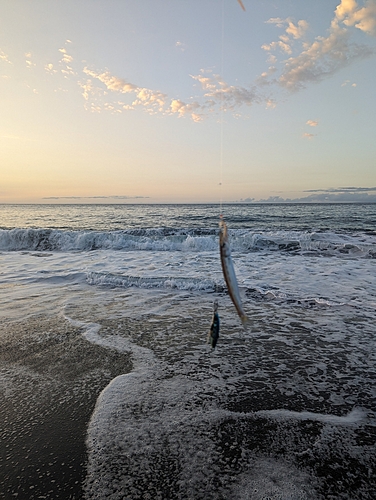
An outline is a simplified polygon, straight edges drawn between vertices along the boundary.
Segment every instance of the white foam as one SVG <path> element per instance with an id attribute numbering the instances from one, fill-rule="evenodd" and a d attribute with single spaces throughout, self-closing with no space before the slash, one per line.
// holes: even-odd
<path id="1" fill-rule="evenodd" d="M 341 425 L 360 425 L 366 423 L 364 422 L 373 423 L 367 417 L 367 411 L 362 408 L 355 408 L 346 415 L 342 416 L 316 413 L 307 411 L 300 412 L 281 409 L 262 411 L 256 412 L 257 415 L 280 419 L 283 418 L 283 419 L 308 420 L 326 423 L 326 424 Z"/>
<path id="2" fill-rule="evenodd" d="M 177 488 L 173 497 L 178 499 L 195 498 L 199 492 L 207 498 L 217 498 L 222 488 L 213 488 L 212 483 L 220 472 L 216 463 L 219 458 L 218 449 L 210 436 L 225 418 L 245 418 L 245 414 L 238 414 L 217 408 L 215 401 L 206 401 L 205 405 L 196 406 L 197 398 L 204 397 L 206 384 L 218 390 L 221 384 L 219 380 L 199 382 L 179 376 L 167 379 L 161 378 L 161 372 L 145 364 L 131 373 L 120 376 L 113 380 L 100 395 L 90 423 L 88 437 L 89 461 L 86 494 L 86 498 L 116 498 L 120 494 L 134 498 L 143 498 L 141 491 L 147 494 L 149 477 L 153 473 L 166 475 Z M 223 488 L 222 496 L 227 491 L 228 498 L 240 499 L 259 498 L 294 499 L 317 498 L 310 484 L 311 480 L 308 474 L 297 470 L 293 465 L 274 459 L 259 459 L 251 458 L 249 462 L 247 471 L 237 477 L 230 488 Z M 149 484 L 151 498 L 164 498 L 163 487 Z M 179 464 L 178 470 L 171 470 L 171 476 L 163 466 L 163 459 L 168 464 Z"/>
<path id="3" fill-rule="evenodd" d="M 312 484 L 312 479 L 308 474 L 289 463 L 284 462 L 270 457 L 259 460 L 253 464 L 252 468 L 238 478 L 238 480 L 231 490 L 229 497 L 233 500 L 315 500 L 318 496 Z"/>

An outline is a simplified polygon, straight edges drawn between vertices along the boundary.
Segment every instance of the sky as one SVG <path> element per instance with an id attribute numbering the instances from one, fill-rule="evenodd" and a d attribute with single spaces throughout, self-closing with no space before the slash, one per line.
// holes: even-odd
<path id="1" fill-rule="evenodd" d="M 376 0 L 99 0 L 2 0 L 0 4 L 0 203 L 209 203 L 243 201 L 376 201 Z"/>

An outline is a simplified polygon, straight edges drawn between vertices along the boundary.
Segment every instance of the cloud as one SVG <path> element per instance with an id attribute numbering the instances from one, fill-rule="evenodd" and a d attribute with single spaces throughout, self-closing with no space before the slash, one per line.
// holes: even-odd
<path id="1" fill-rule="evenodd" d="M 6 62 L 7 63 L 12 64 L 12 63 L 9 59 L 7 54 L 5 54 L 0 48 L 0 61 Z"/>
<path id="2" fill-rule="evenodd" d="M 84 199 L 106 199 L 104 200 L 111 199 L 123 200 L 134 199 L 147 199 L 150 197 L 141 196 L 137 196 L 117 195 L 110 195 L 106 196 L 57 196 L 43 197 L 42 199 L 48 200 L 69 199 L 77 200 Z"/>
<path id="3" fill-rule="evenodd" d="M 136 92 L 139 88 L 137 86 L 117 77 L 111 75 L 109 71 L 98 73 L 85 67 L 82 71 L 86 74 L 101 81 L 105 85 L 108 90 L 117 91 L 123 93 L 129 93 Z"/>
<path id="4" fill-rule="evenodd" d="M 76 75 L 77 74 L 74 70 L 71 65 L 73 61 L 73 57 L 66 52 L 68 51 L 64 48 L 59 48 L 59 52 L 63 54 L 63 57 L 59 60 L 61 68 L 62 66 L 61 73 L 65 76 L 63 77 L 67 78 L 72 75 Z"/>
<path id="5" fill-rule="evenodd" d="M 292 50 L 291 46 L 284 41 L 281 40 L 276 42 L 272 42 L 269 44 L 262 44 L 261 48 L 267 51 L 271 51 L 277 49 L 277 48 L 281 49 L 284 53 L 291 54 Z"/>
<path id="6" fill-rule="evenodd" d="M 36 66 L 36 65 L 32 60 L 32 55 L 30 52 L 26 53 L 25 52 L 26 62 L 25 60 L 27 68 L 31 68 Z"/>
<path id="7" fill-rule="evenodd" d="M 290 21 L 292 20 L 288 20 L 288 26 L 286 29 L 286 33 L 293 36 L 293 38 L 298 39 L 302 38 L 305 34 L 309 27 L 307 21 L 303 20 L 299 20 L 296 26 Z"/>
<path id="8" fill-rule="evenodd" d="M 198 122 L 202 120 L 202 116 L 199 111 L 200 111 L 200 106 L 197 102 L 189 103 L 188 104 L 178 99 L 171 100 L 170 108 L 171 114 L 177 114 L 180 118 L 186 115 L 190 115 L 194 122 Z"/>
<path id="9" fill-rule="evenodd" d="M 315 137 L 316 134 L 308 133 L 303 133 L 303 138 L 312 139 L 314 137 Z"/>
<path id="10" fill-rule="evenodd" d="M 309 120 L 305 123 L 308 125 L 312 127 L 316 127 L 318 125 L 318 121 L 314 120 Z"/>
<path id="11" fill-rule="evenodd" d="M 256 102 L 261 102 L 261 98 L 258 94 L 255 86 L 249 88 L 230 85 L 219 76 L 203 70 L 199 75 L 191 75 L 192 79 L 198 82 L 203 95 L 199 98 L 190 98 L 186 100 L 169 97 L 160 91 L 142 87 L 111 74 L 108 70 L 101 72 L 85 67 L 82 71 L 91 78 L 79 82 L 87 108 L 97 112 L 103 109 L 113 112 L 121 112 L 139 107 L 143 108 L 150 114 L 158 113 L 168 115 L 175 115 L 179 117 L 189 117 L 196 122 L 201 121 L 205 115 L 222 111 L 233 111 L 243 105 L 249 106 Z M 109 93 L 122 94 L 129 97 L 129 101 L 125 102 L 117 100 L 113 102 L 102 103 L 103 97 Z M 264 99 L 268 107 L 274 107 L 276 103 L 271 99 Z M 105 88 L 94 85 L 95 80 L 101 82 Z"/>
<path id="12" fill-rule="evenodd" d="M 177 41 L 175 44 L 175 46 L 181 50 L 183 52 L 185 51 L 186 47 L 186 45 L 180 41 Z"/>
<path id="13" fill-rule="evenodd" d="M 316 189 L 306 190 L 303 192 L 318 193 L 351 193 L 356 194 L 354 193 L 376 192 L 376 187 L 354 187 L 349 187 L 330 188 L 324 189 Z"/>
<path id="14" fill-rule="evenodd" d="M 376 0 L 368 0 L 364 7 L 359 7 L 355 0 L 341 0 L 341 2 L 337 7 L 335 13 L 337 19 L 347 26 L 354 26 L 364 32 L 371 35 L 376 36 Z"/>
<path id="15" fill-rule="evenodd" d="M 51 63 L 47 63 L 49 64 L 46 64 L 44 68 L 47 73 L 52 74 L 56 74 L 58 70 L 54 69 L 54 65 Z"/>
<path id="16" fill-rule="evenodd" d="M 85 74 L 101 82 L 108 91 L 128 95 L 133 99 L 130 103 L 121 103 L 120 106 L 123 109 L 130 109 L 138 106 L 143 108 L 148 112 L 152 114 L 158 112 L 164 112 L 166 109 L 167 95 L 159 91 L 138 86 L 123 79 L 112 75 L 109 71 L 97 72 L 86 67 L 82 70 Z M 97 98 L 105 93 L 99 88 L 94 86 L 91 79 L 86 81 L 78 83 L 84 91 L 83 94 L 85 99 Z"/>
<path id="17" fill-rule="evenodd" d="M 84 82 L 78 82 L 78 83 L 82 90 L 82 94 L 86 102 L 87 101 L 88 101 L 91 95 L 92 96 L 94 94 L 95 90 L 95 88 L 92 83 L 92 80 L 89 79 Z"/>
<path id="18" fill-rule="evenodd" d="M 347 80 L 341 84 L 341 87 L 343 87 L 350 83 L 350 80 Z M 357 85 L 356 83 L 352 83 L 351 85 L 352 87 L 356 87 Z"/>
<path id="19" fill-rule="evenodd" d="M 276 24 L 277 27 L 281 28 L 287 25 L 286 32 L 288 35 L 292 35 L 296 39 L 302 38 L 305 33 L 308 29 L 309 26 L 306 20 L 299 20 L 297 24 L 294 24 L 291 18 L 282 19 L 280 18 L 272 18 L 265 22 L 271 24 Z"/>
<path id="20" fill-rule="evenodd" d="M 240 199 L 240 202 L 267 203 L 376 203 L 376 197 L 376 187 L 345 187 L 343 188 L 335 188 L 311 190 L 303 191 L 312 194 L 298 198 L 284 198 L 280 196 L 271 196 L 266 199 L 261 199 L 257 200 L 253 198 Z"/>
<path id="21" fill-rule="evenodd" d="M 266 108 L 269 109 L 274 109 L 277 105 L 277 103 L 272 99 L 267 99 L 266 102 Z"/>
<path id="22" fill-rule="evenodd" d="M 225 111 L 233 110 L 244 105 L 250 106 L 254 103 L 259 103 L 263 101 L 258 92 L 256 86 L 253 86 L 248 88 L 241 86 L 235 86 L 227 84 L 220 76 L 215 74 L 209 77 L 202 73 L 196 76 L 191 75 L 192 78 L 200 83 L 202 88 L 205 92 L 204 94 L 205 102 L 201 107 L 204 109 L 209 109 L 212 111 L 219 109 Z"/>
<path id="23" fill-rule="evenodd" d="M 349 34 L 347 30 L 342 28 L 336 22 L 333 22 L 328 37 L 319 37 L 296 57 L 289 58 L 286 62 L 278 83 L 283 87 L 290 90 L 298 90 L 303 88 L 309 83 L 319 82 L 326 77 L 331 75 L 348 65 L 354 60 L 370 56 L 373 52 L 369 47 L 349 44 Z"/>
<path id="24" fill-rule="evenodd" d="M 271 18 L 265 23 L 272 24 L 276 24 L 278 28 L 279 27 L 281 28 L 283 27 L 286 20 L 279 18 Z"/>
<path id="25" fill-rule="evenodd" d="M 285 33 L 279 36 L 279 41 L 275 41 L 268 44 L 264 44 L 260 47 L 266 51 L 273 51 L 279 49 L 283 52 L 287 54 L 291 55 L 293 51 L 292 46 L 293 40 L 297 40 L 302 38 L 305 34 L 309 26 L 306 20 L 300 20 L 295 25 L 291 18 L 284 19 L 278 18 L 272 18 L 265 22 L 272 24 L 276 24 L 277 27 L 281 28 L 287 26 L 285 29 Z"/>
<path id="26" fill-rule="evenodd" d="M 351 42 L 351 33 L 349 29 L 352 25 L 368 34 L 376 35 L 376 0 L 367 0 L 365 7 L 360 8 L 355 0 L 341 0 L 334 13 L 327 36 L 317 36 L 313 42 L 302 40 L 299 52 L 293 56 L 296 42 L 304 38 L 308 30 L 308 23 L 302 19 L 295 24 L 291 18 L 284 19 L 278 18 L 270 18 L 267 22 L 275 25 L 280 28 L 285 28 L 284 34 L 276 41 L 262 45 L 262 48 L 270 53 L 278 49 L 283 53 L 292 56 L 282 62 L 280 76 L 273 83 L 291 91 L 297 91 L 305 88 L 308 84 L 319 82 L 345 67 L 356 60 L 374 55 L 375 51 L 369 47 Z"/>

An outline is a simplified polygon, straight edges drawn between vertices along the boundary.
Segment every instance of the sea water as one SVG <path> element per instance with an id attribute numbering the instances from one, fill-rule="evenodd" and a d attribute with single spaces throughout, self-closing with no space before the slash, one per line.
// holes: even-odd
<path id="1" fill-rule="evenodd" d="M 85 339 L 104 350 L 130 354 L 133 365 L 111 381 L 99 395 L 87 429 L 88 462 L 84 489 L 85 498 L 138 499 L 372 499 L 376 490 L 376 366 L 375 331 L 376 309 L 376 205 L 355 204 L 343 205 L 277 205 L 235 204 L 222 207 L 229 230 L 233 262 L 250 324 L 244 332 L 227 292 L 221 269 L 218 245 L 218 205 L 0 205 L 0 315 L 9 322 L 57 313 L 62 321 L 80 329 Z M 206 343 L 215 299 L 219 302 L 221 330 L 215 351 Z M 6 387 L 9 366 L 1 375 L 2 387 Z"/>

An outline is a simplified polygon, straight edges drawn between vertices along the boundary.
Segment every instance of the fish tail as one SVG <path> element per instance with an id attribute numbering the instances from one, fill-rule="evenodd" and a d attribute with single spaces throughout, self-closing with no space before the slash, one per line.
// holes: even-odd
<path id="1" fill-rule="evenodd" d="M 240 318 L 244 329 L 247 331 L 250 326 L 251 323 L 249 317 L 245 315 L 241 315 Z"/>

